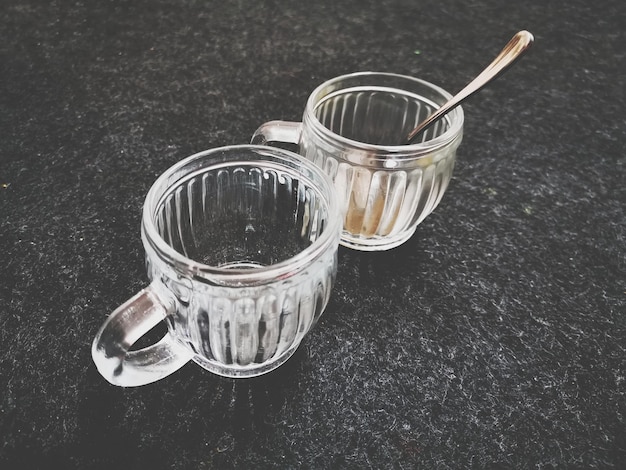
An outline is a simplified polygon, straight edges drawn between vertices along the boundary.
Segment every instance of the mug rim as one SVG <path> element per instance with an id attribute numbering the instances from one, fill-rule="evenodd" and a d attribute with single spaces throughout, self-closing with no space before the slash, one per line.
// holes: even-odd
<path id="1" fill-rule="evenodd" d="M 141 231 L 145 249 L 152 249 L 157 256 L 169 265 L 186 274 L 220 284 L 251 285 L 271 282 L 279 278 L 284 279 L 298 273 L 306 266 L 325 253 L 331 243 L 337 251 L 342 226 L 338 199 L 334 185 L 327 174 L 311 162 L 294 152 L 274 147 L 255 145 L 232 145 L 208 149 L 184 158 L 167 169 L 157 178 L 148 191 L 142 211 Z M 161 237 L 155 223 L 155 215 L 159 204 L 170 187 L 189 176 L 193 171 L 184 172 L 176 177 L 189 164 L 212 154 L 232 152 L 233 151 L 257 153 L 261 157 L 266 155 L 292 162 L 298 166 L 289 169 L 298 171 L 307 180 L 314 185 L 326 202 L 328 213 L 328 223 L 321 235 L 308 246 L 293 256 L 271 265 L 249 268 L 239 268 L 212 266 L 194 260 L 177 251 Z M 312 180 L 318 179 L 319 183 Z"/>
<path id="2" fill-rule="evenodd" d="M 444 146 L 453 141 L 462 132 L 464 121 L 464 114 L 460 104 L 441 119 L 447 119 L 450 127 L 442 134 L 425 142 L 419 142 L 412 144 L 389 145 L 371 144 L 354 140 L 333 132 L 321 123 L 314 113 L 315 105 L 319 101 L 318 96 L 323 89 L 346 79 L 362 77 L 379 77 L 406 80 L 422 86 L 425 86 L 442 95 L 446 101 L 453 97 L 449 92 L 439 86 L 425 80 L 406 75 L 384 72 L 365 71 L 341 75 L 328 80 L 324 82 L 314 89 L 307 100 L 305 111 L 305 120 L 310 122 L 315 132 L 333 143 L 345 146 L 365 152 L 374 153 L 381 156 L 391 155 L 402 158 L 415 159 Z"/>

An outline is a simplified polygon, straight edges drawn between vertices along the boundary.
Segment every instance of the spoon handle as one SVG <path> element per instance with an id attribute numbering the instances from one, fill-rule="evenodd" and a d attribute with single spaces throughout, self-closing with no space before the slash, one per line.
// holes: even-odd
<path id="1" fill-rule="evenodd" d="M 410 144 L 421 132 L 425 130 L 441 117 L 460 104 L 467 98 L 501 74 L 518 59 L 532 45 L 534 38 L 530 32 L 524 30 L 515 34 L 498 55 L 478 76 L 452 98 L 411 131 L 406 138 L 406 143 Z"/>

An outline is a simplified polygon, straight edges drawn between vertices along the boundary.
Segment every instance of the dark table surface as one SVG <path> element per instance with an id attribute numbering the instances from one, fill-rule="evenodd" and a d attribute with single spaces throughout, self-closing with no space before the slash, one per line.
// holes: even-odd
<path id="1" fill-rule="evenodd" d="M 626 183 L 625 12 L 623 0 L 512 3 L 505 0 L 264 2 L 3 0 L 0 13 L 0 468 L 470 468 L 622 468 L 626 461 Z M 90 356 L 91 340 L 110 311 L 147 284 L 139 230 L 142 202 L 154 179 L 174 162 L 205 148 L 247 142 L 259 123 L 272 119 L 299 120 L 308 94 L 321 82 L 341 74 L 367 69 L 418 76 L 455 92 L 478 73 L 519 29 L 528 29 L 537 37 L 532 52 L 502 78 L 464 105 L 466 125 L 453 180 L 439 207 L 402 247 L 373 255 L 340 249 L 337 284 L 323 317 L 292 359 L 278 370 L 260 378 L 238 381 L 214 376 L 192 363 L 156 384 L 126 390 L 108 384 L 97 372 Z"/>

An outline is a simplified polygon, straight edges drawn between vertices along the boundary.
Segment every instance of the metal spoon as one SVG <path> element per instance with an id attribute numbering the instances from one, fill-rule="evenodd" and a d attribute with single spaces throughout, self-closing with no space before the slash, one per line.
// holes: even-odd
<path id="1" fill-rule="evenodd" d="M 529 49 L 535 39 L 529 31 L 522 30 L 513 36 L 497 57 L 472 81 L 464 88 L 411 131 L 406 138 L 406 144 L 412 144 L 418 135 L 424 131 L 440 118 L 460 104 L 466 99 L 486 85 L 502 73 L 518 59 L 522 56 L 525 51 Z"/>

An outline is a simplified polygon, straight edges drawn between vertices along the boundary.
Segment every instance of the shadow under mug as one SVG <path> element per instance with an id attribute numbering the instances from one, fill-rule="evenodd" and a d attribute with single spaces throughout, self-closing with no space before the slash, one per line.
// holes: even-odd
<path id="1" fill-rule="evenodd" d="M 316 166 L 295 153 L 275 148 L 247 145 L 211 149 L 184 159 L 163 173 L 149 190 L 144 204 L 141 230 L 150 285 L 113 312 L 104 323 L 93 341 L 92 356 L 98 370 L 110 383 L 121 386 L 139 386 L 161 379 L 192 360 L 209 371 L 228 377 L 251 377 L 271 371 L 289 358 L 326 307 L 336 275 L 338 245 L 341 226 L 336 194 L 331 179 Z M 159 342 L 143 349 L 131 350 L 132 345 L 164 319 L 169 330 Z"/>
<path id="2" fill-rule="evenodd" d="M 464 116 L 461 107 L 454 109 L 423 134 L 421 142 L 404 146 L 403 141 L 414 127 L 452 97 L 448 92 L 428 82 L 407 76 L 385 73 L 362 72 L 337 77 L 322 84 L 308 98 L 301 123 L 280 121 L 271 121 L 260 126 L 252 137 L 252 144 L 290 143 L 298 145 L 298 152 L 323 169 L 334 181 L 340 200 L 343 224 L 341 244 L 354 249 L 368 251 L 386 250 L 400 245 L 413 235 L 418 225 L 439 203 L 452 176 L 457 148 L 461 144 Z"/>

